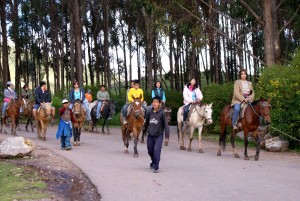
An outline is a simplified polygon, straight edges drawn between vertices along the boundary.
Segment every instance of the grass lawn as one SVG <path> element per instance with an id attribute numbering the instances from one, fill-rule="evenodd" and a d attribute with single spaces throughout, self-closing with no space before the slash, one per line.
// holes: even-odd
<path id="1" fill-rule="evenodd" d="M 45 181 L 44 183 L 39 176 L 31 170 L 27 169 L 23 167 L 19 167 L 13 164 L 5 162 L 0 160 L 0 189 L 1 201 L 10 201 L 15 199 L 19 200 L 22 199 L 34 199 L 49 198 L 48 194 L 43 191 L 47 188 Z"/>

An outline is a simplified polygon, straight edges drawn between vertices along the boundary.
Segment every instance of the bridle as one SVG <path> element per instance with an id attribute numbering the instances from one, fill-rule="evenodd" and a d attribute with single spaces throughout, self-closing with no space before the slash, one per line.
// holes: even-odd
<path id="1" fill-rule="evenodd" d="M 261 104 L 260 109 L 260 114 L 262 114 L 262 109 L 266 107 L 270 107 L 270 111 L 272 108 L 272 106 L 266 101 L 265 101 Z M 253 111 L 257 116 L 261 118 L 261 116 L 264 120 L 265 118 L 263 117 L 270 115 L 270 113 L 267 114 L 263 116 L 258 114 L 254 108 L 251 103 L 248 103 Z"/>
<path id="2" fill-rule="evenodd" d="M 209 117 L 211 118 L 207 118 L 205 111 L 205 110 L 210 109 L 212 108 L 206 106 L 208 105 L 206 103 L 203 111 L 203 114 L 201 114 L 202 111 L 199 112 L 197 109 L 197 106 L 199 106 L 201 109 L 201 107 L 202 106 L 198 105 L 196 105 L 195 109 L 198 115 L 201 117 L 205 118 L 206 122 L 207 121 L 213 118 Z"/>

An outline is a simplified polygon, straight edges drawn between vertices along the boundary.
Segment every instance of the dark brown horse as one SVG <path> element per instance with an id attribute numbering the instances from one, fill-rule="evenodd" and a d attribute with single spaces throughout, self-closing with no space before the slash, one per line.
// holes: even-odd
<path id="1" fill-rule="evenodd" d="M 6 119 L 7 117 L 11 117 L 12 125 L 12 131 L 11 129 L 12 135 L 16 135 L 16 127 L 18 120 L 20 112 L 20 106 L 21 108 L 24 104 L 24 103 L 21 97 L 18 97 L 18 99 L 11 99 L 11 100 L 8 105 L 6 110 L 6 114 L 4 118 L 2 118 L 1 125 L 0 133 L 2 133 L 3 129 L 3 125 L 6 123 Z"/>
<path id="2" fill-rule="evenodd" d="M 166 117 L 168 124 L 171 120 L 171 116 L 172 112 L 171 107 L 164 106 L 166 105 L 164 104 L 163 103 L 161 107 L 163 107 L 165 114 L 165 119 Z M 144 138 L 146 135 L 147 134 L 146 131 L 145 127 L 143 127 L 142 134 L 141 143 L 144 143 Z M 169 139 L 167 138 L 165 138 L 165 142 L 164 142 L 167 147 L 168 145 Z M 149 106 L 148 109 L 150 108 Z"/>
<path id="3" fill-rule="evenodd" d="M 27 118 L 26 126 L 25 127 L 27 132 L 29 132 L 28 129 L 29 122 L 31 124 L 31 128 L 32 132 L 34 132 L 33 121 L 32 123 L 33 117 L 33 112 L 32 114 L 33 107 L 35 103 L 35 101 L 34 100 L 28 101 L 27 101 L 24 98 L 23 101 L 24 103 L 23 108 L 23 113 L 20 113 L 20 116 L 23 116 Z M 19 122 L 17 124 L 19 127 Z M 25 100 L 26 102 L 25 104 Z M 20 128 L 19 129 L 20 131 Z"/>
<path id="4" fill-rule="evenodd" d="M 124 144 L 125 154 L 128 154 L 128 150 L 130 134 L 133 133 L 134 143 L 134 157 L 138 157 L 137 142 L 138 144 L 139 134 L 143 127 L 145 115 L 145 112 L 142 107 L 141 96 L 139 99 L 135 99 L 133 96 L 134 101 L 129 107 L 131 108 L 130 111 L 129 115 L 127 117 L 127 122 L 128 122 L 125 126 L 122 122 L 122 114 L 120 114 L 120 118 L 122 135 L 123 140 Z"/>
<path id="5" fill-rule="evenodd" d="M 245 150 L 244 152 L 245 160 L 249 160 L 247 151 L 248 141 L 248 133 L 253 132 L 252 136 L 254 137 L 256 144 L 256 151 L 255 160 L 259 160 L 260 144 L 260 137 L 258 133 L 257 129 L 260 124 L 261 117 L 263 118 L 266 124 L 270 124 L 271 121 L 270 116 L 271 105 L 270 104 L 270 100 L 262 99 L 257 100 L 252 103 L 249 103 L 244 113 L 244 117 L 238 121 L 239 129 L 244 131 L 244 142 Z M 228 126 L 232 127 L 232 107 L 229 105 L 222 110 L 220 118 L 220 124 L 221 128 L 219 142 L 219 147 L 218 151 L 217 156 L 221 156 L 221 147 L 223 144 L 223 151 L 225 150 L 226 138 L 226 127 Z M 233 153 L 236 158 L 240 158 L 235 149 L 235 136 L 239 130 L 233 130 L 231 137 L 231 144 L 233 149 Z"/>
<path id="6" fill-rule="evenodd" d="M 73 112 L 76 119 L 78 123 L 78 125 L 76 128 L 73 123 L 74 146 L 80 146 L 80 142 L 81 128 L 83 127 L 86 117 L 86 110 L 82 104 L 80 100 L 76 100 L 73 106 Z"/>

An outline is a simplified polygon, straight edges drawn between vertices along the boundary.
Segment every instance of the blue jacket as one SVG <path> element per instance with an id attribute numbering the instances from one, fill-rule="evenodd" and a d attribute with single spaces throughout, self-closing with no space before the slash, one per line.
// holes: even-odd
<path id="1" fill-rule="evenodd" d="M 59 139 L 62 135 L 65 136 L 69 136 L 71 139 L 72 135 L 72 123 L 71 121 L 67 123 L 61 119 L 59 123 L 58 130 L 56 134 L 56 139 Z"/>
<path id="2" fill-rule="evenodd" d="M 72 88 L 69 95 L 70 102 L 73 103 L 75 102 L 74 88 Z M 83 88 L 79 88 L 80 93 L 80 97 L 83 102 L 85 99 L 85 92 Z"/>
<path id="3" fill-rule="evenodd" d="M 161 88 L 157 89 L 159 88 L 156 88 L 152 90 L 152 98 L 154 98 L 156 96 L 161 97 L 159 98 L 163 101 L 166 101 L 165 93 L 163 89 Z"/>

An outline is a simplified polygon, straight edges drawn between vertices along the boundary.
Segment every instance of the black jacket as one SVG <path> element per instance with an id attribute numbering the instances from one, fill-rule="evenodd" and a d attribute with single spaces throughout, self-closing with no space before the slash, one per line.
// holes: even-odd
<path id="1" fill-rule="evenodd" d="M 43 93 L 43 89 L 42 91 L 41 87 L 37 87 L 35 90 L 35 100 L 37 104 L 39 104 L 43 102 L 51 102 L 51 95 L 49 91 L 47 90 L 46 89 Z"/>
<path id="2" fill-rule="evenodd" d="M 147 113 L 145 125 L 147 129 L 147 133 L 152 136 L 157 136 L 165 132 L 166 138 L 169 138 L 169 134 L 170 134 L 168 123 L 166 117 L 165 119 L 165 114 L 164 109 L 160 108 L 159 109 L 157 112 L 153 112 L 153 109 L 149 109 Z"/>

